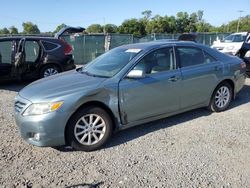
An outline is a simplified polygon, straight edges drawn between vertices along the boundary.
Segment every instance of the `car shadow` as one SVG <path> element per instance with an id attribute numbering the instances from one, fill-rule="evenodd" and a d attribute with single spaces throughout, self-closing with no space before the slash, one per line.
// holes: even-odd
<path id="1" fill-rule="evenodd" d="M 198 109 L 183 113 L 166 118 L 150 122 L 150 123 L 143 124 L 136 126 L 114 133 L 110 140 L 108 142 L 102 149 L 109 148 L 120 145 L 135 139 L 153 132 L 158 130 L 163 129 L 180 124 L 184 122 L 192 120 L 203 116 L 207 116 L 211 114 L 212 113 L 204 108 L 199 108 L 201 109 Z M 51 147 L 54 149 L 63 152 L 74 152 L 78 151 L 69 146 L 57 146 L 55 147 Z"/>
<path id="2" fill-rule="evenodd" d="M 245 85 L 242 89 L 237 95 L 235 100 L 233 101 L 232 102 L 229 108 L 230 109 L 232 109 L 241 105 L 246 104 L 250 102 L 250 85 Z"/>
<path id="3" fill-rule="evenodd" d="M 104 182 L 99 182 L 97 183 L 88 184 L 86 183 L 80 184 L 67 186 L 64 188 L 77 188 L 81 187 L 90 188 L 99 188 L 102 184 L 103 186 Z"/>
<path id="4" fill-rule="evenodd" d="M 22 82 L 18 81 L 7 81 L 3 82 L 4 81 L 0 82 L 0 90 L 6 90 L 11 91 L 18 92 L 26 86 L 32 82 L 30 81 L 26 81 Z"/>
<path id="5" fill-rule="evenodd" d="M 200 108 L 190 111 L 186 112 L 166 118 L 148 123 L 129 128 L 125 130 L 120 131 L 114 134 L 107 144 L 103 148 L 103 149 L 107 148 L 111 148 L 120 145 L 148 134 L 161 129 L 165 129 L 182 123 L 187 122 L 194 119 L 206 116 L 209 116 L 212 112 L 208 110 L 205 108 Z M 235 100 L 233 100 L 231 104 L 229 109 L 232 109 L 250 102 L 250 87 L 249 85 L 245 85 L 243 89 L 241 91 L 237 96 Z M 62 152 L 72 152 L 77 151 L 72 148 L 73 147 L 65 146 L 58 146 L 60 147 L 55 147 L 53 148 Z"/>

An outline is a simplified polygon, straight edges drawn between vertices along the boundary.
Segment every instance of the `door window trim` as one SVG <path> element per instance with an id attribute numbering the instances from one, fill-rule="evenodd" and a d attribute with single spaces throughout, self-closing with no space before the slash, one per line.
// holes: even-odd
<path id="1" fill-rule="evenodd" d="M 182 66 L 182 63 L 179 56 L 177 49 L 180 48 L 192 48 L 200 50 L 202 53 L 205 60 L 205 54 L 207 54 L 213 58 L 215 60 L 212 62 L 211 63 L 219 61 L 215 58 L 215 57 L 203 49 L 196 46 L 186 46 L 183 45 L 179 46 L 174 46 L 176 59 L 177 62 L 176 63 L 178 66 L 178 68 L 182 68 L 191 67 L 203 65 L 208 63 L 197 64 L 188 66 Z"/>
<path id="2" fill-rule="evenodd" d="M 124 75 L 121 80 L 125 79 L 128 73 L 132 70 L 133 70 L 136 65 L 145 57 L 151 53 L 155 51 L 168 48 L 172 48 L 173 50 L 173 68 L 174 69 L 170 70 L 163 71 L 156 73 L 153 74 L 155 75 L 166 72 L 174 71 L 178 69 L 178 66 L 176 58 L 174 45 L 170 45 L 166 46 L 163 46 L 154 48 L 150 50 L 143 55 L 138 59 L 136 61 L 128 70 Z"/>

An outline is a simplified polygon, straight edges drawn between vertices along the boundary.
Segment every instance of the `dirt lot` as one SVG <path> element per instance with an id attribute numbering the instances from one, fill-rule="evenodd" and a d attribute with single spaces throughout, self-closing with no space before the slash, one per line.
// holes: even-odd
<path id="1" fill-rule="evenodd" d="M 250 187 L 250 79 L 247 79 L 245 87 L 227 111 L 220 113 L 211 113 L 205 109 L 199 109 L 169 118 L 125 130 L 116 134 L 105 148 L 91 153 L 78 152 L 66 147 L 52 148 L 39 148 L 28 144 L 21 139 L 13 117 L 13 101 L 15 94 L 25 85 L 11 83 L 0 86 L 0 176 L 0 187 Z"/>

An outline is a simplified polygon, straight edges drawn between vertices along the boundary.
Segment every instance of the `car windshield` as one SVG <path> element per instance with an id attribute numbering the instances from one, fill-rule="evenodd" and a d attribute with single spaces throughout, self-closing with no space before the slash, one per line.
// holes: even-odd
<path id="1" fill-rule="evenodd" d="M 82 67 L 82 73 L 85 73 L 92 76 L 105 77 L 112 77 L 115 75 L 138 54 L 141 50 L 142 49 L 135 49 L 121 48 L 117 48 L 112 50 L 111 50 L 95 59 L 84 67 L 83 69 Z"/>
<path id="2" fill-rule="evenodd" d="M 230 35 L 226 37 L 225 36 L 224 42 L 243 42 L 246 38 L 246 36 L 245 35 L 237 34 L 232 34 Z"/>

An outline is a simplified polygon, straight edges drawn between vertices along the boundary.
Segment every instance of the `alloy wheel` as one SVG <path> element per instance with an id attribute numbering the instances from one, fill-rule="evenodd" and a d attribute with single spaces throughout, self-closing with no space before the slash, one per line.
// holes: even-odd
<path id="1" fill-rule="evenodd" d="M 224 86 L 223 86 L 219 88 L 216 93 L 215 98 L 215 105 L 219 108 L 223 108 L 229 103 L 230 99 L 230 91 L 228 87 Z"/>
<path id="2" fill-rule="evenodd" d="M 78 120 L 74 128 L 74 135 L 76 139 L 80 144 L 85 145 L 93 145 L 97 143 L 102 139 L 105 134 L 106 130 L 106 125 L 104 119 L 100 116 L 96 114 L 88 114 L 86 115 L 85 115 Z"/>
<path id="3" fill-rule="evenodd" d="M 44 73 L 44 77 L 46 77 L 57 74 L 59 72 L 54 68 L 49 68 L 45 70 Z"/>

